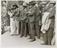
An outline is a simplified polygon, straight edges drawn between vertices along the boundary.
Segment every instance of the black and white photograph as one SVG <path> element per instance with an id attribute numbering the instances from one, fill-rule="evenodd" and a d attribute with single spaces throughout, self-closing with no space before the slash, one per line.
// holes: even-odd
<path id="1" fill-rule="evenodd" d="M 56 40 L 55 35 L 56 34 L 55 29 L 56 26 L 55 25 L 56 9 L 56 1 L 54 0 L 50 1 L 52 0 L 1 0 L 1 46 L 5 48 L 7 47 L 7 48 L 11 46 L 17 46 L 15 47 L 19 46 L 19 48 L 24 47 L 22 46 L 29 47 L 27 46 L 31 47 L 34 46 L 32 47 L 36 46 L 34 47 L 38 48 L 39 45 L 45 45 L 54 46 L 56 44 Z"/>

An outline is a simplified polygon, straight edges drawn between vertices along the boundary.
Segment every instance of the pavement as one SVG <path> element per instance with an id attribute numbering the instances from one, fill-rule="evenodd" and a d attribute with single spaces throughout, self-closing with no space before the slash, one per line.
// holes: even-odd
<path id="1" fill-rule="evenodd" d="M 44 42 L 41 40 L 36 38 L 36 41 L 32 42 L 31 43 L 29 38 L 28 40 L 29 36 L 28 37 L 24 37 L 20 38 L 20 35 L 16 36 L 11 36 L 9 31 L 8 31 L 2 35 L 1 36 L 1 47 L 4 48 L 12 48 L 10 47 L 15 48 L 37 48 L 43 46 L 43 47 L 41 48 L 43 48 L 47 45 L 44 46 L 45 45 L 40 45 Z M 51 46 L 47 47 L 49 46 L 45 47 L 48 48 L 50 47 L 51 48 Z"/>

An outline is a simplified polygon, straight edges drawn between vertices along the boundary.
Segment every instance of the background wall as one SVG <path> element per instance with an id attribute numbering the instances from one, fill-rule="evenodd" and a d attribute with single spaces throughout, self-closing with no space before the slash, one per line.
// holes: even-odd
<path id="1" fill-rule="evenodd" d="M 33 1 L 31 0 L 6 0 L 9 1 Z M 43 1 L 57 1 L 55 0 L 40 0 Z M 32 0 L 35 1 L 41 1 L 39 0 Z M 0 0 L 3 1 L 5 0 Z"/>

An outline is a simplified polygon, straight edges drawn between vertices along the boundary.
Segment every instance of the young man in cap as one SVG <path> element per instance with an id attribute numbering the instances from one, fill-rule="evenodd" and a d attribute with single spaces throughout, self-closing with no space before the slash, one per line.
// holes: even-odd
<path id="1" fill-rule="evenodd" d="M 13 35 L 17 35 L 19 31 L 18 32 L 19 29 L 19 25 L 18 27 L 19 24 L 16 19 L 16 18 L 19 13 L 18 14 L 16 9 L 19 7 L 15 4 L 14 3 L 11 7 L 11 8 L 8 12 L 8 13 L 10 16 L 10 21 L 11 33 L 9 34 Z"/>
<path id="2" fill-rule="evenodd" d="M 27 17 L 26 14 L 26 8 L 27 6 L 25 2 L 23 4 L 23 8 L 20 12 L 20 16 L 21 22 L 21 30 L 20 34 L 21 32 L 21 37 L 26 36 L 24 37 L 28 36 L 25 34 L 27 34 L 26 29 L 26 23 L 25 22 Z"/>

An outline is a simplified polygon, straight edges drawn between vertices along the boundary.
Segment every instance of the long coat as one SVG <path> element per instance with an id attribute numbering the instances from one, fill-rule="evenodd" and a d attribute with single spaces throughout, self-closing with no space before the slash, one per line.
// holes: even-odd
<path id="1" fill-rule="evenodd" d="M 20 17 L 21 21 L 24 21 L 24 23 L 27 17 L 26 14 L 26 9 L 24 9 L 20 11 Z"/>
<path id="2" fill-rule="evenodd" d="M 35 21 L 35 13 L 36 9 L 37 8 L 33 7 L 29 10 L 29 16 L 28 14 L 29 21 L 30 23 L 34 23 Z"/>

